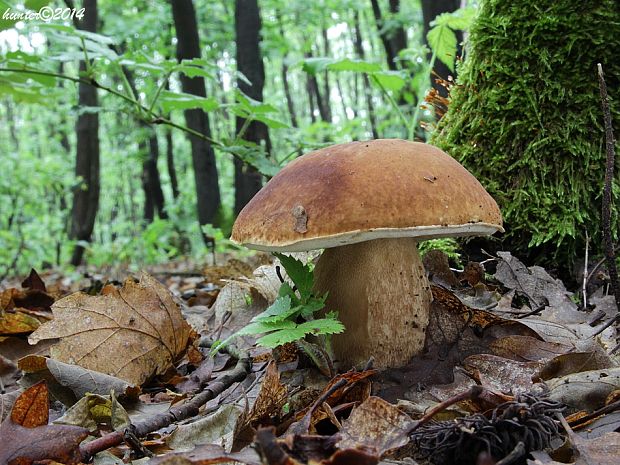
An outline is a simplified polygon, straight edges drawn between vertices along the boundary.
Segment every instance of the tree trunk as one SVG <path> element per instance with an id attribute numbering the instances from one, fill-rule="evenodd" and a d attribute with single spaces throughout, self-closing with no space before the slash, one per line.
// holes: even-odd
<path id="1" fill-rule="evenodd" d="M 90 241 L 98 209 L 100 188 L 100 152 L 98 131 L 99 127 L 98 112 L 86 112 L 79 115 L 76 124 L 76 174 L 80 183 L 74 188 L 73 195 L 72 218 L 70 237 L 78 241 Z M 83 19 L 79 24 L 79 29 L 91 32 L 96 32 L 97 27 L 97 0 L 84 0 L 83 6 L 86 12 Z M 78 104 L 80 108 L 97 106 L 97 89 L 89 84 L 80 83 L 78 90 Z M 84 247 L 80 245 L 75 245 L 70 263 L 76 267 L 82 262 Z M 80 61 L 80 72 L 86 72 L 86 62 Z"/>
<path id="2" fill-rule="evenodd" d="M 378 133 L 374 107 L 372 99 L 372 91 L 368 76 L 365 72 L 362 75 L 365 98 L 369 121 L 373 139 L 378 139 L 379 137 Z M 364 60 L 365 56 L 361 34 L 361 30 L 359 16 L 357 10 L 354 14 L 355 34 L 354 46 L 357 54 L 360 59 Z"/>
<path id="3" fill-rule="evenodd" d="M 144 218 L 148 224 L 153 221 L 155 212 L 157 212 L 158 217 L 167 220 L 168 216 L 165 210 L 165 202 L 157 163 L 159 156 L 159 145 L 155 131 L 151 129 L 151 133 L 147 143 L 143 144 L 148 154 L 143 162 L 142 171 L 142 184 L 145 196 L 144 213 Z"/>
<path id="4" fill-rule="evenodd" d="M 377 28 L 386 53 L 388 66 L 390 70 L 397 70 L 399 67 L 397 58 L 400 51 L 406 48 L 406 34 L 402 26 L 397 27 L 390 31 L 384 31 L 384 19 L 379 5 L 377 0 L 371 0 L 371 4 Z M 399 12 L 399 0 L 390 0 L 389 5 L 390 12 L 395 13 Z"/>
<path id="5" fill-rule="evenodd" d="M 325 114 L 327 118 L 327 121 L 332 122 L 332 114 L 330 102 L 331 101 L 330 97 L 331 95 L 329 79 L 329 72 L 326 70 L 323 74 L 323 102 Z M 323 56 L 330 57 L 330 50 L 329 43 L 327 35 L 327 30 L 323 24 L 322 29 L 323 47 Z M 346 119 L 346 113 L 345 116 Z"/>
<path id="6" fill-rule="evenodd" d="M 286 57 L 283 57 L 282 62 L 281 76 L 283 83 L 284 91 L 291 120 L 291 123 L 294 128 L 298 128 L 299 127 L 295 110 L 294 103 L 292 97 L 288 80 L 288 66 L 286 63 Z"/>
<path id="7" fill-rule="evenodd" d="M 197 136 L 190 135 L 192 158 L 197 197 L 197 211 L 199 224 L 203 225 L 216 222 L 216 216 L 220 206 L 220 193 L 218 183 L 218 175 L 214 151 L 210 143 L 204 139 Z M 201 55 L 195 10 L 191 0 L 171 0 L 172 8 L 177 40 L 177 58 L 180 62 L 185 59 L 199 58 Z M 198 108 L 184 111 L 187 127 L 207 137 L 211 136 L 210 126 L 207 114 Z M 204 80 L 201 76 L 190 78 L 182 73 L 180 77 L 183 91 L 201 97 L 206 97 Z"/>
<path id="8" fill-rule="evenodd" d="M 238 71 L 247 77 L 251 84 L 249 85 L 241 79 L 237 79 L 237 85 L 240 91 L 256 101 L 262 101 L 265 76 L 264 66 L 260 52 L 260 40 L 261 24 L 260 13 L 257 0 L 236 0 L 235 7 L 236 57 Z M 262 187 L 262 176 L 256 169 L 235 158 L 235 213 L 239 213 L 247 203 Z M 252 121 L 241 136 L 245 140 L 253 143 L 259 146 L 263 143 L 268 152 L 270 148 L 268 129 L 264 123 L 257 121 Z M 236 129 L 238 135 L 246 123 L 244 118 L 236 117 Z"/>
<path id="9" fill-rule="evenodd" d="M 166 147 L 166 158 L 168 174 L 170 179 L 171 186 L 173 198 L 176 200 L 179 196 L 178 180 L 177 180 L 175 163 L 174 156 L 174 151 L 173 142 L 172 131 L 169 127 L 165 129 Z"/>
<path id="10" fill-rule="evenodd" d="M 316 122 L 316 118 L 315 114 L 316 110 L 315 93 L 315 89 L 312 84 L 311 80 L 312 76 L 307 72 L 306 79 L 306 92 L 308 96 L 308 106 L 310 114 L 311 123 L 313 124 Z M 314 81 L 316 82 L 316 78 Z"/>
<path id="11" fill-rule="evenodd" d="M 326 101 L 327 97 L 322 96 L 319 88 L 318 81 L 315 75 L 308 73 L 308 86 L 311 99 L 313 97 L 319 112 L 322 121 L 331 122 L 331 119 L 328 104 Z M 305 55 L 306 58 L 312 58 L 313 56 L 311 52 L 306 52 Z M 314 117 L 313 120 L 314 123 Z"/>
<path id="12" fill-rule="evenodd" d="M 440 14 L 446 12 L 451 12 L 457 10 L 460 6 L 460 0 L 422 0 L 422 7 L 424 27 L 423 31 L 425 43 L 427 44 L 426 37 L 430 29 L 430 23 Z M 445 64 L 439 60 L 436 60 L 434 66 L 431 80 L 433 88 L 437 90 L 442 97 L 447 97 L 447 89 L 435 81 L 437 77 L 446 80 L 449 75 L 456 77 L 455 73 L 451 72 Z M 462 32 L 457 30 L 457 39 L 459 45 L 462 41 Z"/>

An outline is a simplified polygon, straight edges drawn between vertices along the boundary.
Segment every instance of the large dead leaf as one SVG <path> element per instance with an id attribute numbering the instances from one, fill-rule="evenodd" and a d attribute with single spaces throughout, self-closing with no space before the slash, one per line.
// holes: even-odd
<path id="1" fill-rule="evenodd" d="M 42 326 L 30 336 L 29 343 L 34 344 L 41 340 L 57 338 L 62 340 L 50 350 L 52 358 L 66 363 L 79 365 L 85 368 L 118 377 L 134 384 L 141 384 L 151 376 L 163 373 L 185 348 L 189 337 L 190 328 L 183 318 L 178 305 L 165 287 L 146 273 L 142 273 L 138 284 L 129 278 L 121 288 L 109 291 L 106 295 L 90 296 L 83 293 L 75 293 L 56 302 L 52 307 L 55 319 Z"/>

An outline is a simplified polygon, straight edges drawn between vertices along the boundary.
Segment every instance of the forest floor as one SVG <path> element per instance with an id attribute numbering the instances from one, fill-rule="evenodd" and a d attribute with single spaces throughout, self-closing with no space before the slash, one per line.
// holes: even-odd
<path id="1" fill-rule="evenodd" d="M 6 281 L 0 289 L 0 439 L 0 464 L 52 461 L 67 464 L 86 462 L 94 457 L 97 463 L 205 464 L 235 462 L 251 465 L 418 463 L 453 464 L 617 464 L 620 453 L 620 356 L 612 354 L 617 345 L 617 328 L 608 324 L 618 314 L 614 297 L 606 294 L 604 272 L 585 281 L 582 289 L 572 292 L 540 266 L 527 267 L 507 251 L 481 263 L 468 263 L 461 272 L 449 269 L 447 256 L 435 250 L 424 256 L 434 298 L 424 352 L 404 367 L 377 371 L 370 362 L 362 371 L 334 366 L 323 347 L 301 340 L 272 349 L 258 345 L 256 336 L 240 336 L 218 351 L 210 347 L 244 328 L 276 301 L 282 283 L 289 280 L 277 259 L 261 254 L 239 259 L 229 255 L 217 256 L 218 265 L 202 266 L 189 262 L 174 262 L 133 275 L 125 269 L 92 270 L 68 276 L 54 270 Z"/>

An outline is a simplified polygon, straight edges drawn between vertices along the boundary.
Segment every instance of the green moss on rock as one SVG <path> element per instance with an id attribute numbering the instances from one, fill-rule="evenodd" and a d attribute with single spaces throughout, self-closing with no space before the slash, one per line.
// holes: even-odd
<path id="1" fill-rule="evenodd" d="M 614 0 L 589 1 L 561 0 L 485 0 L 470 34 L 467 55 L 459 70 L 457 85 L 452 89 L 450 107 L 430 141 L 456 158 L 476 176 L 498 202 L 505 218 L 507 246 L 524 256 L 542 263 L 553 261 L 566 269 L 583 254 L 586 230 L 596 251 L 601 249 L 600 218 L 605 156 L 603 122 L 595 64 L 602 62 L 610 95 L 616 135 L 620 134 L 620 3 Z"/>

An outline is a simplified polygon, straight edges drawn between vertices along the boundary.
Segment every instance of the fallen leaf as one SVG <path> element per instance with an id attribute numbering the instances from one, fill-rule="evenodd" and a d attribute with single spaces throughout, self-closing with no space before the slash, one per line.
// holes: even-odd
<path id="1" fill-rule="evenodd" d="M 386 453 L 406 445 L 409 441 L 408 432 L 413 420 L 407 415 L 391 404 L 378 397 L 371 396 L 360 405 L 354 409 L 348 419 L 343 422 L 341 433 L 342 439 L 335 445 L 340 449 L 363 449 L 367 451 L 372 451 L 373 455 L 382 456 Z"/>
<path id="2" fill-rule="evenodd" d="M 549 397 L 553 400 L 566 404 L 576 411 L 581 410 L 593 411 L 603 406 L 608 395 L 615 390 L 620 389 L 620 368 L 612 368 L 603 370 L 586 371 L 548 380 L 546 383 L 549 388 Z"/>
<path id="3" fill-rule="evenodd" d="M 216 443 L 222 446 L 229 452 L 233 442 L 233 434 L 237 420 L 241 414 L 241 408 L 234 404 L 225 404 L 212 414 L 187 424 L 180 425 L 166 440 L 167 445 L 173 449 L 178 450 L 191 450 L 194 446 L 199 444 Z"/>
<path id="4" fill-rule="evenodd" d="M 47 388 L 43 382 L 29 388 L 20 395 L 15 402 L 10 416 L 0 426 L 0 438 L 2 438 L 2 448 L 0 448 L 0 464 L 8 464 L 29 465 L 36 461 L 53 460 L 69 465 L 78 463 L 82 460 L 78 445 L 89 434 L 86 429 L 74 426 L 52 425 L 47 425 L 49 408 Z"/>
<path id="5" fill-rule="evenodd" d="M 111 375 L 139 385 L 154 375 L 164 373 L 175 359 L 186 349 L 190 328 L 183 318 L 178 305 L 165 287 L 146 273 L 142 273 L 138 284 L 129 278 L 120 289 L 103 296 L 90 296 L 83 293 L 73 294 L 56 302 L 53 306 L 54 320 L 44 324 L 30 336 L 29 341 L 32 345 L 44 339 L 60 338 L 60 342 L 51 348 L 51 355 L 54 359 Z"/>
<path id="6" fill-rule="evenodd" d="M 518 361 L 538 361 L 547 360 L 558 355 L 565 353 L 571 350 L 572 346 L 565 345 L 557 343 L 546 342 L 529 336 L 511 335 L 497 339 L 488 344 L 494 355 Z"/>
<path id="7" fill-rule="evenodd" d="M 513 289 L 520 293 L 528 298 L 533 308 L 545 305 L 553 307 L 564 308 L 573 310 L 577 308 L 576 304 L 570 300 L 570 294 L 560 280 L 552 277 L 542 268 L 538 266 L 527 267 L 520 261 L 508 252 L 498 252 L 497 254 L 501 259 L 498 263 L 494 277 L 509 289 Z"/>
<path id="8" fill-rule="evenodd" d="M 545 362 L 538 373 L 537 377 L 543 380 L 565 376 L 569 374 L 580 372 L 612 368 L 613 364 L 608 358 L 600 356 L 595 352 L 572 352 L 557 356 Z"/>
<path id="9" fill-rule="evenodd" d="M 231 453 L 226 452 L 223 447 L 213 444 L 199 445 L 189 452 L 173 453 L 164 454 L 164 456 L 152 458 L 147 464 L 152 465 L 208 465 L 222 463 L 241 463 L 247 465 L 261 465 L 262 463 L 259 455 L 254 449 L 248 448 L 239 452 Z"/>
<path id="10" fill-rule="evenodd" d="M 0 335 L 12 335 L 30 333 L 36 330 L 41 324 L 39 320 L 25 313 L 18 311 L 0 311 Z"/>
<path id="11" fill-rule="evenodd" d="M 533 384 L 532 379 L 533 375 L 538 372 L 543 363 L 539 362 L 519 362 L 512 360 L 487 354 L 480 354 L 467 357 L 463 363 L 466 369 L 476 377 L 482 386 L 489 388 L 494 391 L 499 391 L 508 394 L 515 394 L 521 392 L 527 392 L 531 390 Z"/>

